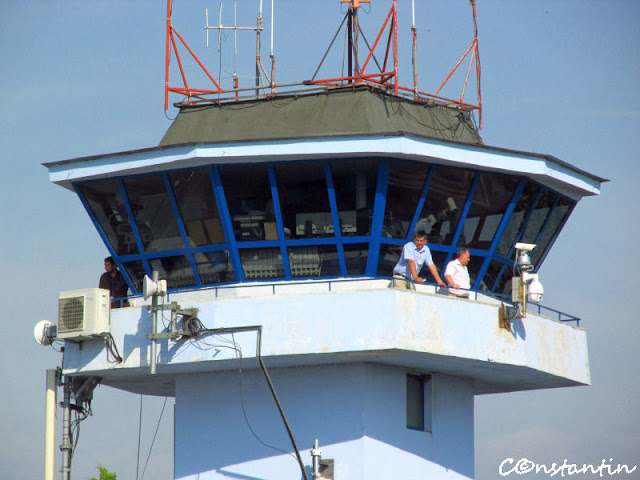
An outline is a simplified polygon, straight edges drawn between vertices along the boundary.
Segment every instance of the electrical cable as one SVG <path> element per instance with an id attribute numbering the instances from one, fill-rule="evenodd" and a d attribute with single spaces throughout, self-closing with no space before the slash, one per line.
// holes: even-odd
<path id="1" fill-rule="evenodd" d="M 238 358 L 239 364 L 238 372 L 239 384 L 239 393 L 240 397 L 241 407 L 245 421 L 249 429 L 255 438 L 263 445 L 274 450 L 293 456 L 291 453 L 286 451 L 282 449 L 269 444 L 262 440 L 258 434 L 254 430 L 248 417 L 244 402 L 243 387 L 242 378 L 243 374 L 242 365 L 242 352 L 240 348 L 235 341 L 233 332 L 232 337 L 233 341 L 237 348 L 233 348 L 236 352 L 236 358 Z"/>
<path id="2" fill-rule="evenodd" d="M 139 468 L 140 464 L 139 462 L 140 458 L 141 436 L 142 414 L 142 410 L 143 396 L 141 393 L 140 398 L 140 404 L 139 421 L 138 442 L 137 449 L 136 472 L 136 480 L 138 480 L 139 476 Z"/>
<path id="3" fill-rule="evenodd" d="M 104 337 L 107 348 L 107 363 L 113 363 L 120 364 L 123 360 L 118 350 L 113 337 L 111 333 L 107 333 Z M 110 354 L 116 359 L 110 360 L 109 355 Z"/>
<path id="4" fill-rule="evenodd" d="M 203 328 L 197 332 L 198 334 L 209 333 L 217 334 L 228 333 L 232 334 L 232 339 L 234 333 L 238 333 L 252 331 L 256 331 L 257 335 L 256 356 L 263 374 L 280 415 L 290 440 L 303 477 L 305 480 L 309 480 L 296 442 L 275 389 L 261 355 L 261 342 L 262 326 L 248 326 L 246 327 L 225 328 L 211 329 Z M 196 319 L 199 325 L 202 325 L 199 319 Z M 234 339 L 234 344 L 237 345 Z"/>
<path id="5" fill-rule="evenodd" d="M 163 405 L 157 424 L 149 451 L 142 474 L 143 475 L 139 478 L 141 480 L 145 477 L 144 476 L 152 451 L 162 418 L 163 414 L 168 398 L 166 396 Z"/>

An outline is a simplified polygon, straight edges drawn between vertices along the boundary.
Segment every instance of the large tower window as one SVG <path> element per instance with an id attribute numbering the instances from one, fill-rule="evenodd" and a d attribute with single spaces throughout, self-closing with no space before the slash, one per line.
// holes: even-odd
<path id="1" fill-rule="evenodd" d="M 263 164 L 228 166 L 220 168 L 220 174 L 236 241 L 278 240 L 278 235 L 275 220 L 275 212 L 270 187 L 267 165 Z"/>
<path id="2" fill-rule="evenodd" d="M 156 252 L 184 248 L 184 244 L 178 229 L 174 212 L 169 199 L 164 179 L 160 174 L 140 177 L 134 177 L 123 180 L 143 247 L 146 252 Z"/>
<path id="3" fill-rule="evenodd" d="M 122 194 L 117 180 L 90 183 L 78 186 L 87 202 L 92 213 L 105 235 L 111 247 L 117 255 L 126 255 L 138 253 L 138 248 Z"/>
<path id="4" fill-rule="evenodd" d="M 504 257 L 508 256 L 526 219 L 527 212 L 531 209 L 540 190 L 540 187 L 528 181 L 522 191 L 516 203 L 516 205 L 507 224 L 504 232 L 500 239 L 497 249 L 497 254 Z"/>
<path id="5" fill-rule="evenodd" d="M 325 171 L 323 162 L 301 162 L 289 164 L 276 164 L 274 168 L 283 223 L 286 238 L 294 238 L 334 237 L 334 227 L 328 197 Z"/>
<path id="6" fill-rule="evenodd" d="M 341 227 L 341 236 L 368 236 L 371 232 L 371 222 L 378 175 L 378 161 L 374 159 L 350 159 L 331 162 L 332 176 Z"/>
<path id="7" fill-rule="evenodd" d="M 452 168 L 436 167 L 425 201 L 421 216 L 415 229 L 427 231 L 429 243 L 446 245 L 451 244 L 466 201 L 470 191 L 475 175 L 474 171 Z"/>
<path id="8" fill-rule="evenodd" d="M 209 173 L 206 169 L 183 171 L 168 174 L 170 182 L 185 229 L 190 247 L 195 247 L 224 243 L 225 239 L 214 196 Z"/>
<path id="9" fill-rule="evenodd" d="M 462 233 L 459 238 L 457 243 L 460 247 L 465 246 L 469 248 L 488 250 L 490 247 L 506 211 L 511 201 L 519 182 L 516 178 L 493 174 L 481 174 L 465 220 Z"/>
<path id="10" fill-rule="evenodd" d="M 429 170 L 429 166 L 419 162 L 403 161 L 393 161 L 391 164 L 387 189 L 386 204 L 382 236 L 401 239 L 406 239 L 426 181 Z"/>

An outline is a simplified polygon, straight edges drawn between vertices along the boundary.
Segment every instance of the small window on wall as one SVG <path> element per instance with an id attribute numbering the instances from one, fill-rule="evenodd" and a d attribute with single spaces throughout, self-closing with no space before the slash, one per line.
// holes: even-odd
<path id="1" fill-rule="evenodd" d="M 406 385 L 406 424 L 408 429 L 432 432 L 432 383 L 430 375 L 420 375 L 408 374 Z"/>

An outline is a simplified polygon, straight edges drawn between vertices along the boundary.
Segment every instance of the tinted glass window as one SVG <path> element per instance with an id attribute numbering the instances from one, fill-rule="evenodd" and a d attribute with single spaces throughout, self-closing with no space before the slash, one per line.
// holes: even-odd
<path id="1" fill-rule="evenodd" d="M 261 249 L 240 249 L 239 251 L 245 279 L 250 280 L 284 278 L 284 269 L 280 248 L 263 248 Z"/>
<path id="2" fill-rule="evenodd" d="M 322 246 L 310 246 L 292 247 L 288 249 L 289 264 L 293 278 L 308 277 L 335 277 L 340 276 L 340 271 L 336 247 L 332 245 L 326 245 Z"/>
<path id="3" fill-rule="evenodd" d="M 179 288 L 190 287 L 196 285 L 195 277 L 192 269 L 187 257 L 183 255 L 179 256 L 164 257 L 150 260 L 149 263 L 152 271 L 159 271 L 159 279 L 167 279 L 167 288 Z"/>
<path id="4" fill-rule="evenodd" d="M 553 239 L 558 235 L 561 228 L 571 212 L 575 204 L 567 199 L 561 198 L 553 209 L 551 213 L 548 221 L 541 236 L 538 241 L 537 247 L 533 250 L 531 258 L 533 264 L 537 267 L 537 263 L 549 247 Z"/>
<path id="5" fill-rule="evenodd" d="M 122 265 L 124 270 L 127 275 L 131 280 L 135 288 L 138 292 L 142 292 L 142 285 L 144 277 L 146 274 L 142 261 L 130 261 L 128 262 L 123 262 Z"/>
<path id="6" fill-rule="evenodd" d="M 382 236 L 403 239 L 407 238 L 409 231 L 429 170 L 429 166 L 416 162 L 392 160 L 387 189 L 387 195 Z"/>
<path id="7" fill-rule="evenodd" d="M 380 249 L 377 270 L 376 274 L 380 276 L 389 277 L 393 277 L 393 269 L 400 258 L 402 251 L 402 246 L 394 245 L 389 245 L 381 244 Z"/>
<path id="8" fill-rule="evenodd" d="M 275 212 L 271 193 L 267 165 L 254 165 L 220 167 L 220 174 L 236 240 L 241 241 L 274 240 L 278 239 L 275 221 Z"/>
<path id="9" fill-rule="evenodd" d="M 458 245 L 476 249 L 489 250 L 493 240 L 516 189 L 518 182 L 516 178 L 499 175 L 483 173 L 480 177 L 466 218 L 464 222 L 463 230 L 458 241 Z"/>
<path id="10" fill-rule="evenodd" d="M 331 166 L 334 188 L 341 226 L 341 232 L 343 236 L 368 236 L 371 231 L 371 221 L 377 181 L 378 169 L 378 161 L 373 159 L 350 159 L 331 162 Z"/>
<path id="11" fill-rule="evenodd" d="M 466 201 L 476 172 L 461 169 L 438 167 L 434 167 L 435 171 L 427 193 L 424 206 L 416 230 L 423 230 L 427 232 L 429 243 L 438 244 L 451 244 L 464 206 Z"/>
<path id="12" fill-rule="evenodd" d="M 368 244 L 345 244 L 343 247 L 346 267 L 348 276 L 354 276 L 365 275 L 368 256 Z"/>
<path id="13" fill-rule="evenodd" d="M 533 205 L 541 188 L 537 185 L 527 182 L 522 191 L 515 208 L 508 222 L 504 232 L 499 242 L 497 250 L 497 254 L 503 256 L 507 256 L 513 246 L 526 218 L 527 213 Z"/>
<path id="14" fill-rule="evenodd" d="M 218 250 L 207 252 L 200 252 L 193 255 L 197 270 L 202 284 L 210 284 L 230 282 L 235 280 L 234 274 L 227 250 Z"/>
<path id="15" fill-rule="evenodd" d="M 298 238 L 329 237 L 334 236 L 334 227 L 328 197 L 324 164 L 320 162 L 303 162 L 305 163 L 282 164 L 274 165 L 281 212 L 287 238 Z"/>
<path id="16" fill-rule="evenodd" d="M 81 185 L 80 189 L 107 238 L 116 255 L 126 255 L 138 253 L 138 248 L 118 182 L 114 180 Z"/>
<path id="17" fill-rule="evenodd" d="M 536 240 L 555 201 L 556 197 L 553 193 L 547 190 L 542 194 L 531 215 L 525 227 L 525 229 L 520 241 L 524 243 L 536 243 Z"/>
<path id="18" fill-rule="evenodd" d="M 159 175 L 148 176 L 125 179 L 124 183 L 129 201 L 145 252 L 153 252 L 183 248 L 185 248 L 177 226 L 174 211 L 171 205 L 163 177 Z"/>
<path id="19" fill-rule="evenodd" d="M 187 235 L 190 246 L 194 247 L 207 245 L 224 243 L 225 239 L 214 196 L 208 170 L 200 169 L 173 173 L 169 174 L 170 182 Z"/>
<path id="20" fill-rule="evenodd" d="M 496 260 L 492 260 L 489 265 L 483 279 L 483 282 L 486 286 L 488 290 L 493 290 L 493 289 L 504 266 L 504 264 Z"/>

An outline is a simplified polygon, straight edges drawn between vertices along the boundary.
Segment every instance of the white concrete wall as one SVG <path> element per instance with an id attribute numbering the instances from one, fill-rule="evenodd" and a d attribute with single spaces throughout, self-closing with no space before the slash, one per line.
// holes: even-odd
<path id="1" fill-rule="evenodd" d="M 396 478 L 422 480 L 426 478 L 453 479 L 473 478 L 473 390 L 469 381 L 441 375 L 434 375 L 433 402 L 433 433 L 406 429 L 406 369 L 366 363 L 309 367 L 270 369 L 270 373 L 299 447 L 305 467 L 311 468 L 310 448 L 315 438 L 319 439 L 323 458 L 334 458 L 336 480 L 360 480 L 376 478 Z M 297 461 L 289 455 L 263 445 L 250 430 L 245 417 L 262 442 L 289 452 L 293 450 L 265 381 L 259 370 L 244 370 L 181 376 L 176 383 L 176 442 L 175 471 L 177 479 L 230 479 L 299 480 L 301 476 Z"/>
<path id="2" fill-rule="evenodd" d="M 262 325 L 262 355 L 276 366 L 293 366 L 360 361 L 410 366 L 451 375 L 474 378 L 476 393 L 508 391 L 565 386 L 590 383 L 586 337 L 583 329 L 531 314 L 513 322 L 511 331 L 498 328 L 498 305 L 481 301 L 463 300 L 439 295 L 376 287 L 349 291 L 314 292 L 311 285 L 299 285 L 274 295 L 213 297 L 211 291 L 172 296 L 183 308 L 194 307 L 199 309 L 199 318 L 209 329 Z M 148 375 L 150 315 L 144 307 L 113 310 L 111 326 L 115 342 L 125 361 L 117 366 L 107 354 L 103 340 L 85 341 L 82 345 L 67 342 L 64 359 L 65 373 L 100 374 L 106 384 L 118 386 L 117 382 L 130 376 L 137 382 L 154 382 Z M 190 341 L 159 341 L 157 359 L 159 376 L 235 368 L 235 352 L 228 348 L 208 348 L 209 336 Z M 234 335 L 245 357 L 255 357 L 257 336 L 255 332 Z M 246 291 L 257 292 L 248 286 Z"/>

